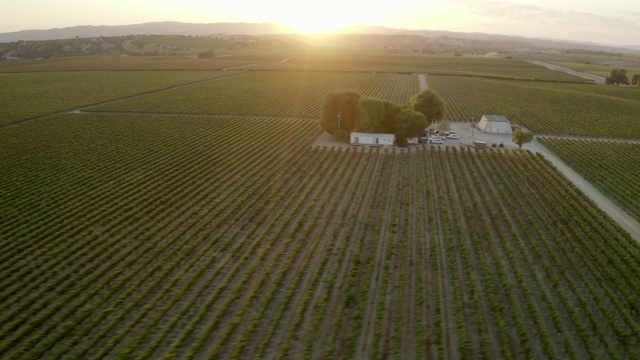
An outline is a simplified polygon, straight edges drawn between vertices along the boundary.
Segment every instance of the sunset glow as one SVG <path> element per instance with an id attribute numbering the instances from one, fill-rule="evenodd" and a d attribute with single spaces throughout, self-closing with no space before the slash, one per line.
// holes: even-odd
<path id="1" fill-rule="evenodd" d="M 144 0 L 134 2 L 119 0 L 98 3 L 61 0 L 55 2 L 38 0 L 23 0 L 19 2 L 5 1 L 0 7 L 0 33 L 24 30 L 59 28 L 83 25 L 125 25 L 164 21 L 172 21 L 192 23 L 242 22 L 253 23 L 277 23 L 289 27 L 292 31 L 307 34 L 323 34 L 358 25 L 371 25 L 402 29 L 419 29 L 498 34 L 565 40 L 586 41 L 612 45 L 634 45 L 640 21 L 635 11 L 635 0 L 619 0 L 611 2 L 569 0 L 561 2 L 549 0 L 507 0 L 485 1 L 459 0 L 395 0 L 391 2 L 379 0 L 297 0 L 275 0 L 267 2 L 252 0 L 236 0 L 230 3 L 207 0 L 172 2 L 163 2 Z"/>

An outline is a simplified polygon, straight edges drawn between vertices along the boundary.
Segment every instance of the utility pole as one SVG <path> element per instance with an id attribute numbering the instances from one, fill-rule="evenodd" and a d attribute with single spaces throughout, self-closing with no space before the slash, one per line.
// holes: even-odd
<path id="1" fill-rule="evenodd" d="M 338 134 L 342 133 L 341 132 L 341 112 L 337 112 L 338 129 Z"/>
<path id="2" fill-rule="evenodd" d="M 473 119 L 471 119 L 471 123 L 472 135 L 472 140 L 474 140 L 475 124 L 473 121 Z"/>

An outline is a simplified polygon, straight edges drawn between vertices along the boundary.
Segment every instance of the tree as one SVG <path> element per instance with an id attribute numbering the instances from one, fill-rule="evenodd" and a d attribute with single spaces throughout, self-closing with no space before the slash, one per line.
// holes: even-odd
<path id="1" fill-rule="evenodd" d="M 350 90 L 336 90 L 326 94 L 320 122 L 321 127 L 327 132 L 332 135 L 337 139 L 343 139 L 348 138 L 350 133 L 354 131 L 355 127 L 355 121 L 357 109 L 357 104 L 360 94 Z"/>
<path id="2" fill-rule="evenodd" d="M 451 127 L 449 121 L 445 120 L 443 120 L 438 123 L 438 130 L 441 132 L 446 132 L 451 130 Z M 427 125 L 428 127 L 428 124 Z"/>
<path id="3" fill-rule="evenodd" d="M 624 69 L 614 69 L 610 72 L 610 76 L 606 78 L 605 82 L 608 84 L 621 85 L 629 85 L 629 81 L 627 76 L 626 75 L 626 70 Z"/>
<path id="4" fill-rule="evenodd" d="M 631 84 L 634 85 L 640 86 L 640 74 L 634 74 L 632 77 Z"/>
<path id="5" fill-rule="evenodd" d="M 428 125 L 428 122 L 423 114 L 410 108 L 402 108 L 395 118 L 394 134 L 396 135 L 396 140 L 400 143 L 404 143 L 409 138 L 418 137 L 423 134 L 425 129 Z"/>
<path id="6" fill-rule="evenodd" d="M 521 149 L 523 144 L 531 142 L 533 139 L 533 133 L 529 131 L 523 131 L 519 129 L 515 130 L 512 134 L 512 138 L 513 142 L 517 144 L 519 147 L 519 149 Z"/>
<path id="7" fill-rule="evenodd" d="M 359 131 L 369 133 L 390 133 L 393 126 L 387 121 L 386 116 L 385 101 L 371 97 L 361 97 L 357 103 L 357 109 L 355 123 L 355 128 Z"/>
<path id="8" fill-rule="evenodd" d="M 198 54 L 198 57 L 199 59 L 212 58 L 215 56 L 214 52 L 211 50 L 203 52 L 202 52 Z"/>
<path id="9" fill-rule="evenodd" d="M 425 117 L 428 123 L 440 120 L 444 117 L 445 107 L 445 102 L 438 94 L 431 90 L 425 90 L 412 96 L 410 100 L 411 106 L 415 111 L 422 113 Z"/>
<path id="10" fill-rule="evenodd" d="M 359 131 L 373 133 L 394 133 L 397 117 L 402 109 L 402 106 L 393 102 L 371 97 L 361 97 L 358 101 L 355 128 Z"/>

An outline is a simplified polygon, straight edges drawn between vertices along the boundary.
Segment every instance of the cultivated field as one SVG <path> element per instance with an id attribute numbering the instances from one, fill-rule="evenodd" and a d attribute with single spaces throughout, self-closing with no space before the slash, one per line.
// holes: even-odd
<path id="1" fill-rule="evenodd" d="M 551 61 L 551 63 L 569 68 L 574 70 L 604 77 L 608 77 L 613 69 L 617 68 L 621 68 L 627 70 L 627 75 L 630 81 L 633 74 L 640 74 L 640 62 L 630 63 L 627 65 L 620 65 L 598 64 L 587 64 L 583 62 L 579 62 Z M 632 64 L 636 66 L 627 66 Z"/>
<path id="2" fill-rule="evenodd" d="M 539 138 L 541 143 L 556 153 L 568 164 L 578 172 L 637 218 L 640 219 L 640 144 L 605 141 L 592 141 L 550 138 Z"/>
<path id="3" fill-rule="evenodd" d="M 0 87 L 0 126 L 53 113 L 67 111 L 80 107 L 170 87 L 230 75 L 226 72 L 200 71 L 169 72 L 165 71 L 132 71 L 122 72 L 112 71 L 90 72 L 79 71 L 75 72 L 57 72 L 6 74 L 0 75 L 2 83 Z"/>
<path id="4" fill-rule="evenodd" d="M 631 138 L 637 138 L 640 133 L 640 122 L 637 117 L 640 112 L 640 89 L 604 86 L 540 82 L 510 81 L 471 77 L 427 76 L 428 87 L 435 91 L 445 99 L 447 106 L 445 118 L 454 121 L 478 121 L 483 114 L 494 114 L 505 115 L 512 121 L 538 133 Z"/>
<path id="5" fill-rule="evenodd" d="M 28 72 L 63 71 L 89 71 L 112 70 L 218 70 L 252 64 L 252 62 L 229 58 L 217 59 L 193 59 L 177 56 L 166 56 L 132 56 L 128 57 L 120 56 L 108 56 L 56 58 L 45 60 L 18 62 L 20 63 L 7 63 L 0 67 L 0 73 L 5 72 Z"/>
<path id="6" fill-rule="evenodd" d="M 316 121 L 145 115 L 69 114 L 3 131 L 0 146 L 0 172 L 12 175 L 0 178 L 0 308 L 0 358 L 133 358 L 450 358 L 639 358 L 637 280 L 640 275 L 640 247 L 542 158 L 527 152 L 478 152 L 450 147 L 396 152 L 388 150 L 311 148 L 319 132 Z"/>
<path id="7" fill-rule="evenodd" d="M 265 72 L 251 72 L 219 81 L 209 82 L 170 91 L 147 95 L 125 101 L 113 103 L 91 109 L 90 111 L 123 112 L 176 113 L 254 115 L 320 118 L 325 94 L 336 89 L 351 89 L 363 95 L 386 99 L 408 105 L 410 96 L 418 92 L 418 77 L 413 75 L 357 73 L 327 72 L 267 71 Z"/>
<path id="8" fill-rule="evenodd" d="M 22 66 L 43 72 L 0 75 L 0 124 L 15 123 L 0 130 L 0 229 L 0 359 L 92 358 L 339 359 L 533 358 L 537 359 L 640 358 L 640 246 L 542 157 L 525 151 L 477 151 L 459 147 L 421 145 L 406 149 L 314 146 L 321 132 L 317 120 L 325 93 L 341 87 L 404 104 L 418 91 L 418 73 L 429 73 L 428 86 L 446 98 L 449 119 L 467 121 L 486 113 L 504 114 L 536 132 L 639 137 L 637 89 L 537 81 L 531 78 L 564 81 L 570 76 L 520 61 L 478 58 L 431 57 L 330 51 L 301 54 L 274 66 L 281 50 L 265 53 L 245 49 L 234 61 L 257 63 L 246 72 L 188 70 L 217 63 L 165 57 L 52 59 L 33 63 L 0 64 L 0 72 Z M 578 169 L 587 167 L 606 192 L 637 199 L 637 145 L 545 139 L 541 140 Z M 181 71 L 45 71 L 83 69 L 132 69 L 156 62 Z M 529 81 L 497 80 L 486 77 L 514 77 Z M 55 114 L 82 107 L 82 113 Z M 638 203 L 618 201 L 632 210 Z M 32 123 L 20 121 L 51 114 Z M 444 71 L 464 76 L 435 76 Z"/>
<path id="9" fill-rule="evenodd" d="M 521 60 L 512 60 L 492 58 L 486 58 L 478 56 L 459 57 L 439 55 L 435 56 L 375 53 L 344 49 L 328 50 L 323 48 L 299 53 L 283 64 L 262 64 L 261 68 L 293 70 L 334 71 L 374 71 L 416 73 L 426 73 L 436 75 L 457 75 L 476 76 L 511 79 L 576 82 L 581 84 L 590 81 L 560 72 L 552 71 L 540 66 Z"/>

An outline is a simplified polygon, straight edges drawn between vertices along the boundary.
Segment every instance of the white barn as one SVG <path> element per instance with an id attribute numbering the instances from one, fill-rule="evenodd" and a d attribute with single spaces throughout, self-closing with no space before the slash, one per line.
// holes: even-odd
<path id="1" fill-rule="evenodd" d="M 481 119 L 478 124 L 478 128 L 483 132 L 488 133 L 492 133 L 511 134 L 512 132 L 510 121 L 504 116 L 500 115 L 483 115 Z"/>
<path id="2" fill-rule="evenodd" d="M 370 145 L 395 145 L 395 134 L 372 133 L 368 133 L 353 132 L 351 135 L 351 144 Z"/>

